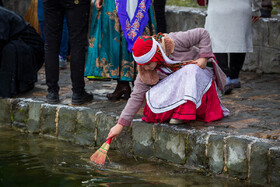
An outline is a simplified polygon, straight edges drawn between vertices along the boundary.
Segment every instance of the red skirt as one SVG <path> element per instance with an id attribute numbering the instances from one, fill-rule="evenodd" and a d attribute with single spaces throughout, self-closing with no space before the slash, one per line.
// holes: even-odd
<path id="1" fill-rule="evenodd" d="M 143 113 L 144 117 L 142 117 L 142 120 L 146 122 L 155 123 L 159 123 L 168 121 L 172 118 L 173 118 L 186 121 L 186 122 L 192 120 L 197 120 L 207 122 L 209 122 L 221 119 L 223 116 L 223 112 L 221 108 L 219 99 L 217 93 L 214 81 L 213 80 L 211 86 L 207 92 L 203 95 L 200 107 L 196 109 L 196 105 L 191 101 L 188 100 L 187 102 L 179 106 L 172 110 L 161 113 L 156 114 L 152 112 L 147 104 L 145 105 Z"/>

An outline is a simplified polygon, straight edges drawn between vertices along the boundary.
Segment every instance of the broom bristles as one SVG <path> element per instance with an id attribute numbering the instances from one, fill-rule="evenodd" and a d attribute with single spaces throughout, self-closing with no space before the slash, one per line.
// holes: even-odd
<path id="1" fill-rule="evenodd" d="M 91 161 L 97 164 L 103 165 L 105 162 L 107 155 L 107 153 L 110 147 L 111 139 L 108 140 L 104 143 L 103 144 L 90 158 Z"/>

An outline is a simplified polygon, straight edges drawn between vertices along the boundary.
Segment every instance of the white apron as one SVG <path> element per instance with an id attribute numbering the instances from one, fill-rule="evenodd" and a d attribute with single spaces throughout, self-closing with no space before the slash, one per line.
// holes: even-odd
<path id="1" fill-rule="evenodd" d="M 207 67 L 204 69 L 202 69 L 196 65 L 191 64 L 183 67 L 179 70 L 170 75 L 162 80 L 148 91 L 146 93 L 146 100 L 148 105 L 152 112 L 157 114 L 165 112 L 173 109 L 187 102 L 188 100 L 193 102 L 196 106 L 196 109 L 200 107 L 202 98 L 205 93 L 210 89 L 214 75 L 213 70 Z M 224 116 L 228 116 L 230 112 L 220 101 L 220 105 Z"/>
<path id="2" fill-rule="evenodd" d="M 213 72 L 210 68 L 202 69 L 196 65 L 191 64 L 183 67 L 181 69 L 170 75 L 151 88 L 147 93 L 146 91 L 146 97 L 147 103 L 153 113 L 162 113 L 174 109 L 180 105 L 185 103 L 189 100 L 195 103 L 197 109 L 201 104 L 201 100 L 204 94 L 208 91 L 211 86 L 213 78 Z"/>

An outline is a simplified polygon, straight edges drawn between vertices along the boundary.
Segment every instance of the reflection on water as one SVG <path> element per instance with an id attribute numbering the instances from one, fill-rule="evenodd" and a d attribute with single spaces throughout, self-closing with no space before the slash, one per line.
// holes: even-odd
<path id="1" fill-rule="evenodd" d="M 244 186 L 244 183 L 222 178 L 207 177 L 181 168 L 176 168 L 162 163 L 146 162 L 128 158 L 121 155 L 117 152 L 112 150 L 109 151 L 111 162 L 104 167 L 97 167 L 89 161 L 89 158 L 95 150 L 90 150 L 86 147 L 79 146 L 49 138 L 33 135 L 20 133 L 11 129 L 0 127 L 0 186 L 92 186 L 164 186 L 228 186 Z"/>

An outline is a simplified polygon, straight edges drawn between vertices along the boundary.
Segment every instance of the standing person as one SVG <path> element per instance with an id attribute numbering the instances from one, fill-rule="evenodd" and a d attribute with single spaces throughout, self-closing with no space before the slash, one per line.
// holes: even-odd
<path id="1" fill-rule="evenodd" d="M 64 16 L 63 26 L 62 33 L 62 38 L 60 46 L 59 59 L 59 68 L 62 69 L 66 69 L 67 67 L 67 63 L 68 47 L 69 37 L 67 23 L 66 17 Z M 37 10 L 38 15 L 38 19 L 39 25 L 41 32 L 41 36 L 44 41 L 45 41 L 44 30 L 44 17 L 43 4 L 43 0 L 38 0 L 38 7 L 37 5 L 38 12 Z"/>
<path id="2" fill-rule="evenodd" d="M 154 0 L 153 2 L 155 14 L 157 26 L 157 31 L 159 32 L 166 33 L 166 27 L 165 10 L 166 0 Z"/>
<path id="3" fill-rule="evenodd" d="M 107 98 L 110 100 L 117 100 L 121 98 L 128 99 L 130 96 L 131 90 L 129 82 L 133 81 L 136 76 L 136 66 L 131 53 L 131 49 L 138 35 L 150 35 L 155 34 L 155 22 L 151 5 L 151 0 L 96 0 L 93 12 L 89 38 L 89 45 L 86 63 L 85 76 L 103 77 L 112 78 L 117 80 L 117 86 L 113 93 L 107 94 Z"/>
<path id="4" fill-rule="evenodd" d="M 221 103 L 218 97 L 216 89 L 216 83 L 222 91 L 226 76 L 214 61 L 209 34 L 204 28 L 199 28 L 183 32 L 170 33 L 166 35 L 159 35 L 154 38 L 146 36 L 138 37 L 133 47 L 133 56 L 138 65 L 138 73 L 133 91 L 116 125 L 112 127 L 108 135 L 107 139 L 114 138 L 119 135 L 122 130 L 123 126 L 129 126 L 145 99 L 145 94 L 147 103 L 143 112 L 144 116 L 141 120 L 152 123 L 159 123 L 167 121 L 171 124 L 187 123 L 191 120 L 198 120 L 208 122 L 218 120 L 230 113 Z M 208 63 L 211 67 L 207 67 Z"/>
<path id="5" fill-rule="evenodd" d="M 271 17 L 271 13 L 273 8 L 272 4 L 272 0 L 262 0 L 261 16 L 261 17 L 265 18 L 269 18 Z"/>
<path id="6" fill-rule="evenodd" d="M 241 86 L 240 82 L 238 77 L 244 63 L 245 57 L 247 52 L 253 52 L 252 35 L 252 23 L 258 20 L 260 16 L 261 0 L 239 0 L 235 1 L 229 0 L 209 0 L 208 5 L 205 27 L 209 32 L 211 38 L 213 51 L 217 59 L 218 64 L 227 76 L 227 80 L 225 88 L 225 94 L 229 94 L 234 88 L 240 88 Z M 228 57 L 229 59 L 229 66 L 228 63 Z"/>
<path id="7" fill-rule="evenodd" d="M 93 95 L 86 92 L 85 89 L 84 73 L 85 61 L 85 49 L 87 45 L 87 39 L 88 23 L 90 4 L 90 0 L 75 0 L 71 1 L 67 0 L 43 0 L 44 18 L 45 49 L 45 61 L 46 81 L 48 88 L 47 102 L 51 104 L 59 103 L 59 87 L 58 83 L 59 77 L 59 52 L 63 26 L 64 15 L 66 16 L 69 33 L 69 39 L 71 51 L 70 52 L 71 57 L 70 64 L 72 87 L 72 105 L 80 105 L 93 100 Z"/>

